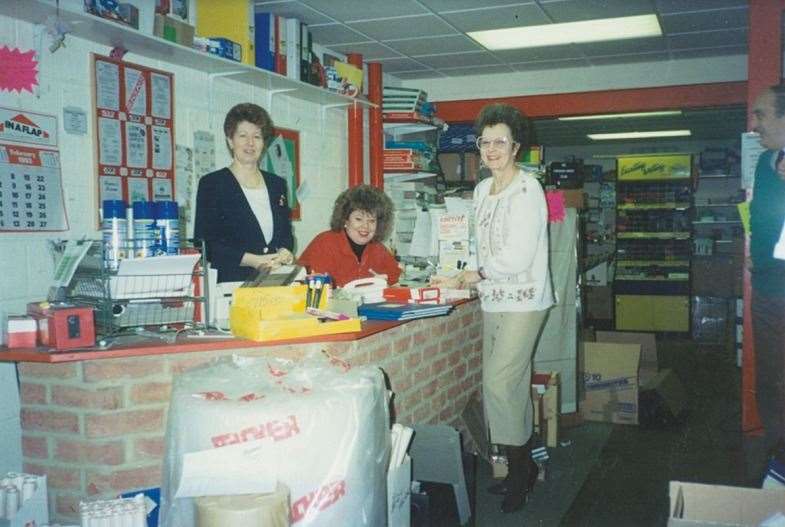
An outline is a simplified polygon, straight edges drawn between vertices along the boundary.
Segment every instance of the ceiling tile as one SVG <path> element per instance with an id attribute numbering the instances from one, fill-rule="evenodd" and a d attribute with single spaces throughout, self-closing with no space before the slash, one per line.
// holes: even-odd
<path id="1" fill-rule="evenodd" d="M 493 51 L 493 54 L 503 61 L 509 63 L 516 63 L 537 61 L 550 60 L 558 60 L 576 58 L 581 58 L 581 55 L 577 47 L 573 45 L 561 45 L 559 46 L 553 46 Z"/>
<path id="2" fill-rule="evenodd" d="M 504 6 L 508 6 L 516 4 L 534 4 L 535 2 L 531 0 L 526 1 L 504 0 L 484 0 L 480 1 L 474 0 L 421 0 L 421 3 L 433 11 L 440 13 L 457 11 L 472 10 L 476 11 L 491 7 Z"/>
<path id="3" fill-rule="evenodd" d="M 446 20 L 462 31 L 472 31 L 534 25 L 549 24 L 549 20 L 538 6 L 533 4 L 522 4 L 518 5 L 449 13 L 442 15 Z"/>
<path id="4" fill-rule="evenodd" d="M 366 43 L 344 44 L 331 46 L 330 49 L 344 54 L 353 53 L 357 53 L 362 55 L 364 61 L 385 58 L 399 57 L 400 54 L 376 42 L 368 42 Z"/>
<path id="5" fill-rule="evenodd" d="M 570 68 L 585 67 L 588 65 L 585 59 L 568 59 L 567 60 L 539 61 L 526 63 L 510 64 L 513 69 L 517 71 L 528 71 L 545 70 L 565 68 Z"/>
<path id="6" fill-rule="evenodd" d="M 501 63 L 487 52 L 477 52 L 452 54 L 434 55 L 417 56 L 416 59 L 426 65 L 436 69 L 440 69 L 454 67 L 465 67 L 476 66 L 495 65 Z"/>
<path id="7" fill-rule="evenodd" d="M 434 70 L 424 70 L 422 71 L 397 72 L 393 75 L 400 79 L 417 79 L 438 78 L 442 78 L 446 76 L 441 73 Z"/>
<path id="8" fill-rule="evenodd" d="M 397 0 L 393 1 L 387 0 L 338 1 L 334 0 L 299 0 L 303 3 L 339 21 L 378 19 L 393 16 L 399 16 L 421 14 L 427 13 L 427 10 L 420 6 L 416 0 Z"/>
<path id="9" fill-rule="evenodd" d="M 702 49 L 676 50 L 671 52 L 672 59 L 685 59 L 718 56 L 722 56 L 745 55 L 747 52 L 747 46 L 730 46 L 726 47 L 713 47 Z"/>
<path id="10" fill-rule="evenodd" d="M 255 12 L 271 12 L 281 16 L 295 18 L 307 24 L 330 23 L 334 21 L 298 1 L 256 1 L 255 6 Z"/>
<path id="11" fill-rule="evenodd" d="M 555 0 L 540 2 L 543 8 L 555 23 L 569 22 L 605 18 L 630 16 L 654 13 L 650 0 Z"/>
<path id="12" fill-rule="evenodd" d="M 746 28 L 748 25 L 748 13 L 746 8 L 742 8 L 720 9 L 709 12 L 699 12 L 664 15 L 661 16 L 661 21 L 664 33 L 668 35 L 675 33 L 714 30 L 721 30 L 733 28 Z"/>
<path id="13" fill-rule="evenodd" d="M 511 67 L 504 65 L 487 65 L 485 66 L 462 67 L 452 68 L 442 68 L 438 70 L 448 76 L 458 76 L 481 75 L 499 73 L 511 73 Z"/>
<path id="14" fill-rule="evenodd" d="M 580 44 L 579 49 L 589 56 L 599 56 L 629 54 L 663 51 L 667 50 L 665 38 L 661 37 L 652 37 L 648 38 L 643 38 L 608 41 Z"/>
<path id="15" fill-rule="evenodd" d="M 382 59 L 377 62 L 382 62 L 382 68 L 385 73 L 393 73 L 399 71 L 420 71 L 429 69 L 426 65 L 409 58 L 402 57 L 398 58 Z"/>
<path id="16" fill-rule="evenodd" d="M 746 46 L 748 33 L 746 28 L 735 29 L 716 31 L 708 31 L 678 34 L 668 37 L 669 46 L 671 50 L 694 48 L 703 48 L 715 46 L 726 46 L 733 45 Z"/>
<path id="17" fill-rule="evenodd" d="M 666 61 L 670 58 L 667 52 L 653 52 L 651 53 L 629 54 L 606 56 L 591 57 L 590 61 L 592 65 L 610 65 L 617 64 L 640 63 Z"/>
<path id="18" fill-rule="evenodd" d="M 362 22 L 353 22 L 348 25 L 376 40 L 383 40 L 452 34 L 456 34 L 455 30 L 434 15 L 404 17 Z"/>
<path id="19" fill-rule="evenodd" d="M 370 39 L 362 35 L 341 24 L 331 24 L 329 25 L 313 25 L 309 26 L 312 36 L 313 41 L 324 46 L 330 46 L 338 44 L 366 42 Z"/>
<path id="20" fill-rule="evenodd" d="M 481 47 L 473 40 L 463 35 L 443 35 L 445 36 L 400 40 L 395 40 L 385 41 L 386 44 L 404 55 L 416 55 L 423 54 L 426 49 L 431 53 L 455 53 L 481 50 Z"/>
<path id="21" fill-rule="evenodd" d="M 748 0 L 692 0 L 688 1 L 682 0 L 656 0 L 656 4 L 660 13 L 670 13 L 692 11 L 711 10 L 729 7 L 746 7 L 748 4 Z"/>

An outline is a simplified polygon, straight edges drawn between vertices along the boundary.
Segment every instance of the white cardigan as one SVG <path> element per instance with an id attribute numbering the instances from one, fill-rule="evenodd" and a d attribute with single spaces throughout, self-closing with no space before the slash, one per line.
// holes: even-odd
<path id="1" fill-rule="evenodd" d="M 539 182 L 532 176 L 520 171 L 507 187 L 497 195 L 489 195 L 494 178 L 488 178 L 477 185 L 474 192 L 474 206 L 478 264 L 486 278 L 480 281 L 477 286 L 483 310 L 489 312 L 516 312 L 545 310 L 555 303 L 549 270 L 548 221 L 547 205 L 544 192 Z"/>

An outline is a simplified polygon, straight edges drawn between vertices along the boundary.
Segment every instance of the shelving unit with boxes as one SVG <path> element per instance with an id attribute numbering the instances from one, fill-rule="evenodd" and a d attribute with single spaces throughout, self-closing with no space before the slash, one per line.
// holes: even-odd
<path id="1" fill-rule="evenodd" d="M 692 311 L 692 337 L 702 342 L 719 344 L 727 341 L 734 315 L 736 300 L 742 296 L 742 276 L 744 253 L 744 238 L 742 222 L 738 210 L 738 203 L 743 202 L 745 198 L 740 179 L 738 158 L 730 152 L 718 160 L 716 154 L 702 156 L 694 203 L 695 211 L 693 220 L 694 242 L 691 291 Z"/>
<path id="2" fill-rule="evenodd" d="M 690 214 L 692 209 L 692 156 L 687 154 L 644 156 L 621 156 L 617 161 L 616 253 L 617 265 L 614 282 L 615 326 L 617 330 L 676 332 L 687 332 L 690 327 L 690 261 L 692 249 L 692 230 Z"/>
<path id="3" fill-rule="evenodd" d="M 410 88 L 384 87 L 383 108 L 384 150 L 383 160 L 385 192 L 390 196 L 394 204 L 396 217 L 392 243 L 394 250 L 404 263 L 412 263 L 435 255 L 425 248 L 424 240 L 415 238 L 417 232 L 431 231 L 420 225 L 418 230 L 418 222 L 430 221 L 429 210 L 443 208 L 439 197 L 440 189 L 437 180 L 439 169 L 436 153 L 440 132 L 444 126 L 444 122 L 432 116 L 425 92 Z"/>

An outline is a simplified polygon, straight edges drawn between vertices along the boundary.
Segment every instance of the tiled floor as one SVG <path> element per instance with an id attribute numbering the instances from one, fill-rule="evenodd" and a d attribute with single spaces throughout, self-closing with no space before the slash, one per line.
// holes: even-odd
<path id="1" fill-rule="evenodd" d="M 740 374 L 734 363 L 734 351 L 697 347 L 693 341 L 658 341 L 660 368 L 673 368 L 684 384 L 688 395 L 688 413 L 684 423 L 668 429 L 646 429 L 636 426 L 589 423 L 564 431 L 562 438 L 570 441 L 569 446 L 552 449 L 547 481 L 538 484 L 524 510 L 514 514 L 502 514 L 499 510 L 499 497 L 489 494 L 485 489 L 491 483 L 490 470 L 482 461 L 478 468 L 475 525 L 479 527 L 540 526 L 665 526 L 669 505 L 668 486 L 669 480 L 678 480 L 733 485 L 740 485 L 739 382 Z"/>

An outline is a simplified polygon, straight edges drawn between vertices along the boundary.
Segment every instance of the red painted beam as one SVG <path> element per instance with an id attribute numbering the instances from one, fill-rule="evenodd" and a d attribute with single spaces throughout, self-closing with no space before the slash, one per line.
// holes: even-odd
<path id="1" fill-rule="evenodd" d="M 363 155 L 364 151 L 363 134 L 363 108 L 355 104 L 347 110 L 348 130 L 348 183 L 349 187 L 354 187 L 363 183 Z M 359 68 L 362 68 L 362 55 L 350 53 L 346 56 L 349 63 Z"/>
<path id="2" fill-rule="evenodd" d="M 370 182 L 373 186 L 380 189 L 384 187 L 383 166 L 383 152 L 384 144 L 382 114 L 383 81 L 382 74 L 382 64 L 377 62 L 372 62 L 368 64 L 368 98 L 370 102 L 377 105 L 377 107 L 369 109 L 369 148 Z"/>
<path id="3" fill-rule="evenodd" d="M 503 102 L 517 107 L 531 118 L 551 118 L 567 116 L 693 108 L 734 105 L 744 105 L 747 101 L 746 81 L 718 83 L 584 92 L 522 96 L 487 99 L 444 101 L 436 101 L 436 112 L 439 117 L 447 122 L 470 122 L 474 120 L 483 106 L 491 102 Z"/>
<path id="4" fill-rule="evenodd" d="M 752 108 L 756 99 L 765 88 L 780 83 L 782 78 L 782 14 L 785 9 L 785 0 L 750 0 L 749 5 L 748 60 L 748 89 L 747 96 L 748 108 Z M 742 431 L 751 435 L 761 435 L 761 424 L 756 402 L 755 355 L 751 314 L 751 278 L 748 266 L 744 267 L 744 299 L 743 330 L 744 336 L 742 354 L 742 384 L 741 403 Z M 746 262 L 749 258 L 749 236 L 745 241 Z M 752 124 L 748 116 L 748 125 Z"/>

